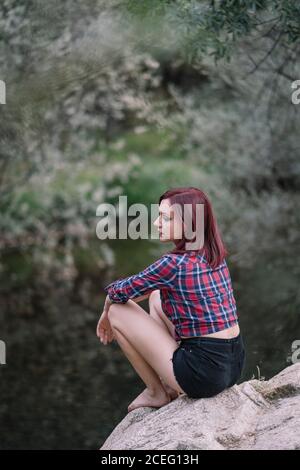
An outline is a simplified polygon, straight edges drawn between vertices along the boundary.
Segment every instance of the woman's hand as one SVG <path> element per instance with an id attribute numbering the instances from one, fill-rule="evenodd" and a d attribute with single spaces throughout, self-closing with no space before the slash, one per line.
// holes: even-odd
<path id="1" fill-rule="evenodd" d="M 105 301 L 103 309 L 103 313 L 107 315 L 108 315 L 109 307 L 111 306 L 112 302 L 109 296 L 107 295 L 105 299 Z"/>
<path id="2" fill-rule="evenodd" d="M 101 342 L 102 342 L 106 345 L 107 343 L 112 341 L 114 338 L 114 333 L 109 321 L 108 315 L 108 311 L 110 306 L 112 302 L 110 300 L 108 296 L 107 295 L 105 302 L 103 312 L 101 315 L 97 325 L 96 332 L 97 336 L 99 337 Z"/>
<path id="3" fill-rule="evenodd" d="M 110 342 L 115 338 L 114 333 L 109 321 L 108 317 L 103 312 L 98 322 L 96 331 L 97 333 L 98 338 L 99 337 L 101 342 L 105 345 Z"/>

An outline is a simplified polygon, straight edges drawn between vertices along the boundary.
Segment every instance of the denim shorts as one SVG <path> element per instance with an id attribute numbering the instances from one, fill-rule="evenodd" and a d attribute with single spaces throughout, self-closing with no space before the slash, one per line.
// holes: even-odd
<path id="1" fill-rule="evenodd" d="M 200 398 L 211 397 L 234 385 L 238 380 L 241 377 L 246 357 L 243 339 L 240 332 L 236 337 L 230 339 L 211 337 L 206 337 L 182 338 L 178 348 L 174 351 L 172 359 L 174 373 L 177 381 L 187 396 L 191 398 Z"/>

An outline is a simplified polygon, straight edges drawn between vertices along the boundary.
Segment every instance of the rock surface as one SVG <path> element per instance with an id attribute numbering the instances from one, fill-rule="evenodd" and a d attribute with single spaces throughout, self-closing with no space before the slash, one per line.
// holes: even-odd
<path id="1" fill-rule="evenodd" d="M 261 449 L 268 450 L 275 449 L 300 450 L 300 362 L 286 368 L 268 381 L 253 379 L 232 387 L 211 398 L 195 399 L 182 395 L 170 403 L 158 409 L 149 407 L 139 408 L 128 413 L 106 440 L 100 450 L 125 450 L 129 449 L 140 450 L 172 450 L 181 449 L 186 450 L 225 449 Z"/>

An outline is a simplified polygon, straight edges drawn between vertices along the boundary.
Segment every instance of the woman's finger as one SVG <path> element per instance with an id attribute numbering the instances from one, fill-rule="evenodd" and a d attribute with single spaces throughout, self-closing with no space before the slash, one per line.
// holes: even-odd
<path id="1" fill-rule="evenodd" d="M 101 325 L 99 328 L 99 337 L 101 341 L 103 341 L 104 335 L 105 330 L 104 329 Z"/>
<path id="2" fill-rule="evenodd" d="M 100 318 L 97 325 L 96 332 L 96 333 L 99 338 L 100 334 L 101 322 L 101 318 Z"/>

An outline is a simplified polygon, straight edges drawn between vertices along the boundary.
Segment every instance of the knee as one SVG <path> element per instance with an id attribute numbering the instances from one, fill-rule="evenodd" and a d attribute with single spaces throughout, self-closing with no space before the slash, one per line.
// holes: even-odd
<path id="1" fill-rule="evenodd" d="M 160 291 L 161 290 L 157 289 L 153 291 L 152 291 L 149 297 L 149 304 L 152 305 L 156 303 L 156 302 L 160 300 Z"/>
<path id="2" fill-rule="evenodd" d="M 116 317 L 116 315 L 120 309 L 120 306 L 116 303 L 112 303 L 109 308 L 108 312 L 107 316 L 108 315 L 109 320 L 111 320 Z"/>
<path id="3" fill-rule="evenodd" d="M 155 317 L 157 316 L 159 311 L 160 297 L 160 291 L 158 290 L 156 290 L 152 292 L 149 297 L 149 311 L 150 315 Z"/>
<path id="4" fill-rule="evenodd" d="M 118 318 L 122 318 L 124 316 L 125 312 L 121 310 L 127 309 L 126 310 L 130 311 L 130 309 L 128 310 L 128 307 L 135 308 L 136 304 L 133 300 L 129 299 L 126 303 L 112 303 L 110 306 L 107 314 L 110 321 L 114 320 Z M 128 314 L 128 312 L 125 313 Z"/>

